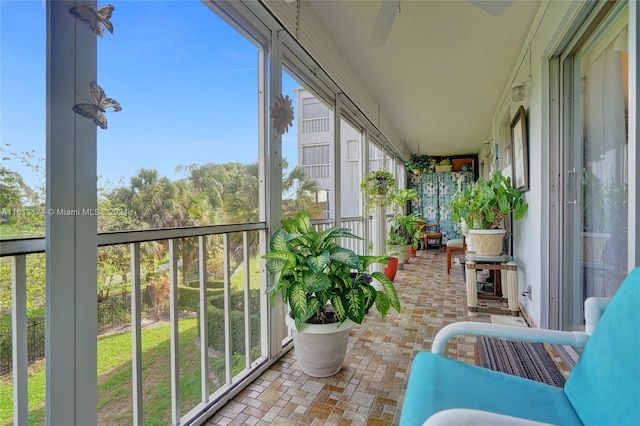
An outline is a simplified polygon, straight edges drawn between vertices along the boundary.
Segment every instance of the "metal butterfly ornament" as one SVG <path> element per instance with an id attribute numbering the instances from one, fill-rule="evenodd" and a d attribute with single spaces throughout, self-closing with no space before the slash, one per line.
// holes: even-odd
<path id="1" fill-rule="evenodd" d="M 83 103 L 75 104 L 72 108 L 74 112 L 88 118 L 91 118 L 96 125 L 103 129 L 107 129 L 107 120 L 103 113 L 104 113 L 107 108 L 112 108 L 114 113 L 122 110 L 122 108 L 118 102 L 111 98 L 106 97 L 104 90 L 94 81 L 91 81 L 90 86 L 90 91 L 93 102 L 93 104 Z"/>
<path id="2" fill-rule="evenodd" d="M 103 6 L 95 10 L 88 6 L 83 4 L 70 8 L 71 13 L 89 24 L 94 33 L 102 37 L 104 33 L 103 27 L 113 34 L 113 24 L 109 21 L 115 6 L 107 5 Z"/>

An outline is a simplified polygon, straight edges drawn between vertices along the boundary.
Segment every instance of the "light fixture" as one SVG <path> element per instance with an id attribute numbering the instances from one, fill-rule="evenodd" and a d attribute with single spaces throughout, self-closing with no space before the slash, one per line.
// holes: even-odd
<path id="1" fill-rule="evenodd" d="M 530 75 L 526 81 L 518 82 L 514 83 L 511 88 L 511 98 L 513 102 L 519 102 L 525 99 L 526 93 L 526 89 L 531 87 L 532 79 Z"/>

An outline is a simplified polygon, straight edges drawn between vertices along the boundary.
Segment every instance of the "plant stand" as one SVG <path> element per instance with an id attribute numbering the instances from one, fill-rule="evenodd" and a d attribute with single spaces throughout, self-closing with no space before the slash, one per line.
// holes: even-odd
<path id="1" fill-rule="evenodd" d="M 500 271 L 500 279 L 503 284 L 501 296 L 497 294 L 497 287 L 494 282 L 494 288 L 493 295 L 481 294 L 481 297 L 497 299 L 507 299 L 509 313 L 513 316 L 519 316 L 518 287 L 518 281 L 517 264 L 513 257 L 507 255 L 492 257 L 483 257 L 471 254 L 467 254 L 466 259 L 466 284 L 468 312 L 470 316 L 477 317 L 479 293 L 477 287 L 477 270 L 482 269 L 486 269 Z"/>

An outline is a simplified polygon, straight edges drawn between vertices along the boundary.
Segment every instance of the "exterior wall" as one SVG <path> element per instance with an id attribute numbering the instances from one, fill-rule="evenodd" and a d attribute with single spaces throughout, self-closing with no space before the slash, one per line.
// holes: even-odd
<path id="1" fill-rule="evenodd" d="M 332 183 L 334 179 L 334 171 L 331 165 L 321 169 L 305 164 L 303 153 L 304 147 L 309 147 L 328 144 L 330 150 L 334 149 L 333 137 L 334 121 L 334 115 L 331 110 L 328 119 L 328 125 L 324 124 L 324 119 L 309 119 L 304 116 L 303 99 L 314 99 L 313 95 L 305 89 L 296 89 L 299 118 L 298 133 L 298 163 L 305 171 L 308 177 L 316 180 L 321 190 L 333 191 Z M 361 171 L 361 159 L 362 152 L 360 148 L 358 160 L 349 160 L 348 142 L 356 140 L 361 144 L 361 135 L 349 125 L 341 125 L 340 131 L 341 169 L 341 182 L 337 183 L 341 189 L 341 217 L 360 217 L 361 196 L 359 186 Z M 334 217 L 334 206 L 330 206 L 330 212 L 328 217 Z"/>

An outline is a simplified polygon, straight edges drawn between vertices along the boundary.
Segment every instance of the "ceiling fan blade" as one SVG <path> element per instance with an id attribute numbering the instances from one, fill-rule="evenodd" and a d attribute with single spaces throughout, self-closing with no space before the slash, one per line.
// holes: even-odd
<path id="1" fill-rule="evenodd" d="M 397 0 L 383 0 L 377 17 L 372 30 L 369 41 L 368 46 L 370 48 L 378 47 L 384 45 L 387 41 L 393 24 L 398 13 L 399 1 Z"/>
<path id="2" fill-rule="evenodd" d="M 513 0 L 468 0 L 469 2 L 492 15 L 496 16 L 500 14 L 506 10 L 513 2 Z"/>

